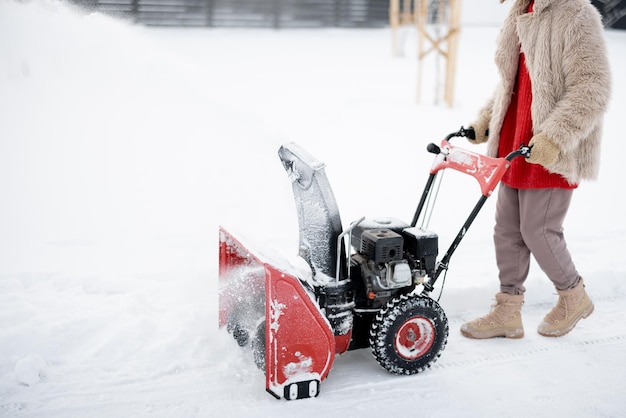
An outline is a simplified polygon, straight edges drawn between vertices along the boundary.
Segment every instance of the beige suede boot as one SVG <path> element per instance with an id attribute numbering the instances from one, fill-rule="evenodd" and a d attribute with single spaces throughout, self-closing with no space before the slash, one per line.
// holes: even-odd
<path id="1" fill-rule="evenodd" d="M 523 326 L 521 318 L 521 307 L 523 303 L 524 295 L 511 295 L 504 293 L 496 293 L 496 302 L 493 306 L 491 312 L 485 316 L 473 320 L 461 326 L 461 333 L 466 337 L 478 339 L 484 339 L 497 337 L 516 338 L 522 338 L 524 335 Z"/>
<path id="2" fill-rule="evenodd" d="M 543 321 L 538 328 L 538 333 L 544 336 L 558 337 L 566 334 L 572 330 L 580 319 L 588 317 L 594 311 L 594 306 L 586 292 L 582 277 L 574 288 L 562 291 L 558 290 L 559 298 L 557 304 L 545 317 Z"/>

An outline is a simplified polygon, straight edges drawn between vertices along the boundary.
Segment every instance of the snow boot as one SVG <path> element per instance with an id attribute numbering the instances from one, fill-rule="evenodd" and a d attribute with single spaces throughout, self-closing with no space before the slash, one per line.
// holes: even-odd
<path id="1" fill-rule="evenodd" d="M 594 306 L 585 290 L 583 279 L 581 277 L 578 283 L 574 288 L 561 291 L 557 290 L 559 297 L 557 304 L 545 317 L 543 321 L 538 328 L 538 333 L 544 336 L 557 337 L 564 335 L 571 331 L 580 319 L 588 317 L 594 311 Z"/>
<path id="2" fill-rule="evenodd" d="M 516 338 L 522 338 L 524 335 L 523 326 L 521 318 L 521 307 L 523 303 L 524 295 L 512 295 L 504 293 L 496 293 L 496 302 L 490 313 L 484 316 L 473 320 L 461 326 L 461 332 L 465 337 L 479 339 L 484 339 L 497 337 Z"/>

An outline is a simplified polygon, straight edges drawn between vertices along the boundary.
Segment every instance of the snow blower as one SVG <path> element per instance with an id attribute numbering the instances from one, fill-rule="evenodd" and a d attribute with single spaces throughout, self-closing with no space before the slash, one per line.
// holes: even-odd
<path id="1" fill-rule="evenodd" d="M 440 357 L 448 339 L 448 320 L 439 303 L 430 296 L 438 279 L 448 268 L 450 259 L 472 223 L 514 158 L 529 155 L 531 149 L 524 145 L 504 158 L 493 158 L 453 146 L 449 141 L 455 137 L 474 137 L 474 130 L 462 128 L 443 139 L 440 146 L 430 143 L 426 149 L 436 156 L 411 224 L 395 218 L 360 218 L 344 230 L 334 196 L 324 171 L 324 164 L 293 142 L 281 146 L 278 154 L 292 184 L 299 222 L 299 256 L 306 261 L 306 269 L 298 268 L 280 257 L 255 251 L 221 226 L 219 232 L 219 325 L 226 328 L 240 346 L 250 347 L 255 363 L 265 374 L 267 391 L 275 397 L 291 400 L 318 396 L 321 382 L 327 377 L 336 355 L 352 350 L 370 348 L 376 361 L 391 374 L 412 375 L 427 369 Z M 480 185 L 481 196 L 445 254 L 439 259 L 438 235 L 417 223 L 432 206 L 437 174 L 446 169 L 453 169 L 474 177 Z"/>

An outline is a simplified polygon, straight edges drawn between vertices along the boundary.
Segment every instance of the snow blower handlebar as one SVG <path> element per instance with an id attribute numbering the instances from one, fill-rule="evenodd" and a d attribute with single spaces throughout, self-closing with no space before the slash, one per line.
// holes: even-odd
<path id="1" fill-rule="evenodd" d="M 445 137 L 445 141 L 448 142 L 453 138 L 458 137 L 466 137 L 471 139 L 475 139 L 475 132 L 473 127 L 466 128 L 462 127 L 458 131 L 449 134 Z M 522 143 L 519 149 L 512 152 L 505 157 L 506 160 L 511 161 L 515 158 L 519 156 L 523 156 L 529 159 L 532 146 L 528 146 Z M 441 151 L 440 147 L 430 142 L 427 146 L 427 151 L 434 154 L 439 154 Z"/>
<path id="2" fill-rule="evenodd" d="M 480 183 L 482 195 L 476 204 L 444 256 L 438 263 L 430 281 L 424 284 L 426 291 L 432 291 L 435 283 L 442 272 L 448 269 L 449 260 L 469 228 L 482 208 L 487 198 L 491 195 L 509 167 L 512 160 L 521 156 L 528 158 L 532 147 L 522 144 L 520 148 L 510 153 L 505 158 L 494 158 L 479 154 L 451 145 L 449 141 L 456 137 L 476 137 L 473 128 L 466 129 L 461 127 L 459 131 L 448 134 L 439 146 L 433 143 L 428 144 L 427 151 L 436 155 L 435 161 L 431 169 L 430 174 L 413 218 L 411 226 L 415 227 L 427 200 L 431 193 L 438 172 L 444 169 L 450 168 L 472 176 Z"/>

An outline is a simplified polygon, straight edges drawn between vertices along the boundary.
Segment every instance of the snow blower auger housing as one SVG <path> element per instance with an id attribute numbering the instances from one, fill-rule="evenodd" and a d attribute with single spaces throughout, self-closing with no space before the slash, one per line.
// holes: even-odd
<path id="1" fill-rule="evenodd" d="M 447 269 L 452 255 L 485 202 L 500 181 L 513 158 L 530 155 L 530 148 L 525 146 L 503 158 L 492 158 L 451 145 L 452 137 L 473 137 L 473 130 L 462 128 L 443 139 L 440 146 L 430 143 L 426 149 L 436 156 L 411 224 L 395 218 L 360 218 L 343 230 L 338 208 L 322 163 L 294 143 L 285 144 L 279 150 L 279 156 L 292 184 L 299 222 L 299 256 L 306 261 L 307 272 L 280 257 L 261 253 L 246 246 L 243 240 L 220 226 L 219 237 L 219 325 L 227 329 L 241 346 L 248 346 L 258 367 L 265 372 L 267 391 L 275 397 L 291 400 L 318 396 L 321 382 L 328 376 L 336 354 L 369 347 L 380 365 L 392 374 L 409 375 L 428 369 L 440 356 L 448 339 L 448 320 L 441 306 L 430 295 L 439 276 Z M 480 184 L 481 196 L 445 254 L 439 259 L 438 235 L 417 224 L 424 217 L 425 207 L 431 205 L 436 175 L 444 169 L 452 169 L 473 176 Z"/>

